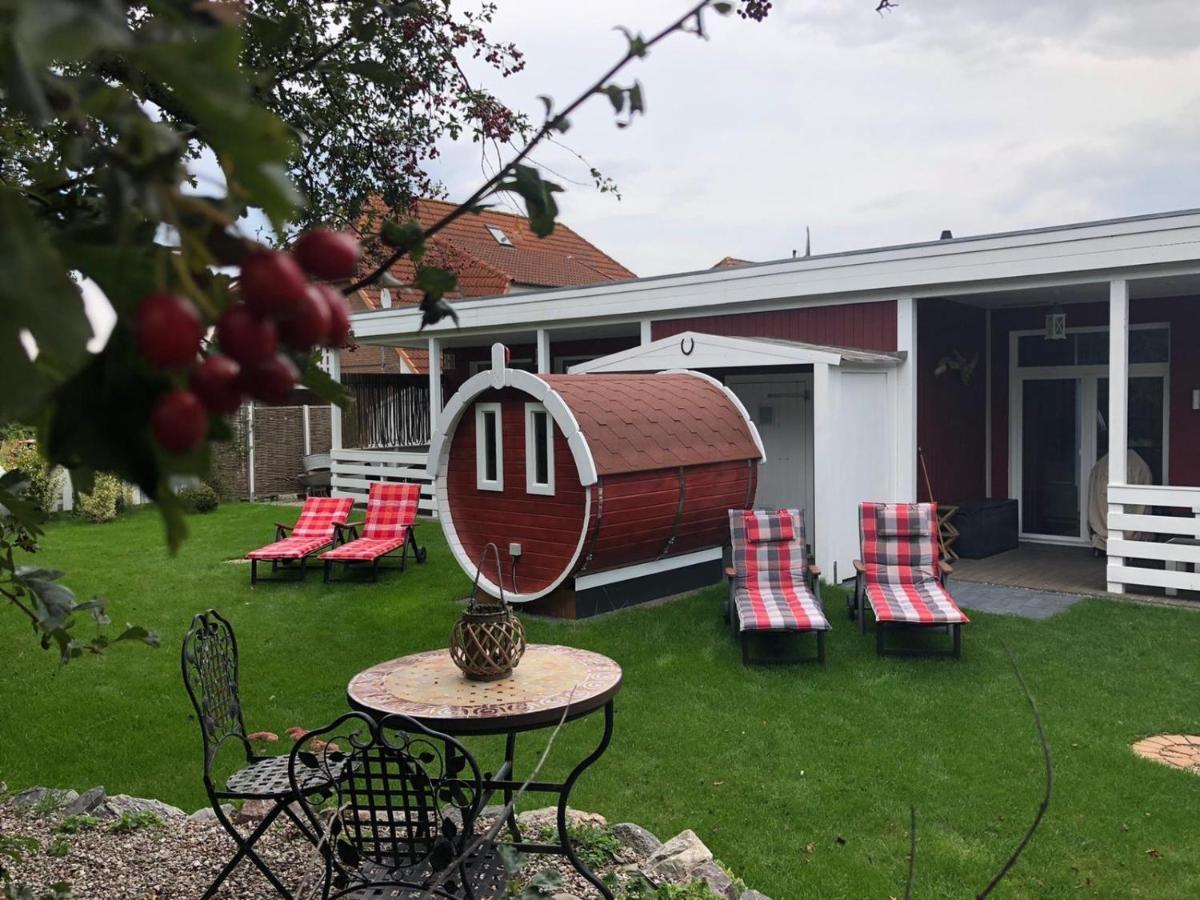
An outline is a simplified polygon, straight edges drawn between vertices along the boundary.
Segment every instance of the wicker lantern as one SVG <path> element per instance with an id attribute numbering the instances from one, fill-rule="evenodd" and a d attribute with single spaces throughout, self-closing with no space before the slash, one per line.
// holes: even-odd
<path id="1" fill-rule="evenodd" d="M 468 679 L 483 681 L 497 680 L 509 677 L 525 652 L 526 642 L 524 628 L 504 599 L 503 588 L 498 602 L 489 598 L 481 601 L 478 589 L 479 575 L 489 549 L 496 555 L 498 574 L 500 567 L 499 551 L 494 543 L 488 543 L 475 576 L 475 581 L 468 605 L 452 629 L 449 647 L 451 658 Z"/>

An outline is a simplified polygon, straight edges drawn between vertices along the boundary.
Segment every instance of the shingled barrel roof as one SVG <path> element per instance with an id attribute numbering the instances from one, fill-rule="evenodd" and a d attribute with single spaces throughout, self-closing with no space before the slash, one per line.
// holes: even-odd
<path id="1" fill-rule="evenodd" d="M 561 397 L 575 417 L 591 451 L 598 476 L 748 459 L 759 460 L 762 456 L 752 428 L 739 405 L 719 384 L 694 374 L 672 373 L 645 375 L 538 375 Z"/>

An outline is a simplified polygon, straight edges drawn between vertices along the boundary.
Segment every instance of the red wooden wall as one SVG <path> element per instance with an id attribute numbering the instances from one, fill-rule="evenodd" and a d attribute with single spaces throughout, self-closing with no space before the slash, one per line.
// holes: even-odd
<path id="1" fill-rule="evenodd" d="M 1191 392 L 1200 387 L 1200 297 L 1176 297 L 1172 298 L 1130 300 L 1130 319 L 1135 324 L 1167 322 L 1171 328 L 1170 361 L 1168 478 L 1171 484 L 1182 486 L 1200 486 L 1200 411 L 1191 410 Z M 992 316 L 992 496 L 1008 497 L 1009 353 L 1011 331 L 1043 328 L 1046 310 L 1044 306 L 993 310 Z M 1102 302 L 1066 305 L 1068 327 L 1106 326 L 1108 322 L 1108 305 Z"/>
<path id="2" fill-rule="evenodd" d="M 688 331 L 738 337 L 769 337 L 836 346 L 891 352 L 897 350 L 896 301 L 870 302 L 817 307 L 806 307 L 726 315 L 711 315 L 652 322 L 652 338 L 657 339 Z"/>
<path id="3" fill-rule="evenodd" d="M 523 553 L 517 567 L 517 586 L 523 594 L 549 585 L 557 579 L 572 559 L 584 524 L 585 490 L 580 483 L 573 456 L 560 429 L 554 428 L 554 464 L 556 492 L 554 496 L 531 495 L 526 492 L 526 470 L 524 408 L 533 398 L 513 389 L 484 392 L 478 402 L 502 402 L 502 425 L 504 492 L 477 489 L 475 412 L 472 405 L 459 421 L 451 444 L 447 475 L 447 489 L 455 532 L 470 558 L 478 562 L 487 543 L 495 541 L 500 551 L 505 590 L 512 590 L 512 561 L 508 554 L 509 542 L 522 543 Z M 488 576 L 495 582 L 496 574 L 490 556 Z"/>
<path id="4" fill-rule="evenodd" d="M 917 486 L 919 499 L 949 502 L 983 498 L 987 495 L 986 476 L 986 310 L 948 300 L 934 299 L 918 302 L 917 379 L 917 439 L 924 456 L 935 497 L 931 498 L 918 460 Z M 975 358 L 977 363 L 968 383 L 964 383 L 957 371 L 950 370 L 938 377 L 934 373 L 938 361 L 956 351 L 969 360 Z"/>

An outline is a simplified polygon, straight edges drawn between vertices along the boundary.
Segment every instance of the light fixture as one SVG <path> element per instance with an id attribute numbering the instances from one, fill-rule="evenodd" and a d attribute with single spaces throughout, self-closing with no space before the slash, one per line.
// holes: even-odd
<path id="1" fill-rule="evenodd" d="M 1056 304 L 1049 309 L 1045 317 L 1045 340 L 1063 340 L 1067 339 L 1066 313 L 1061 305 Z"/>

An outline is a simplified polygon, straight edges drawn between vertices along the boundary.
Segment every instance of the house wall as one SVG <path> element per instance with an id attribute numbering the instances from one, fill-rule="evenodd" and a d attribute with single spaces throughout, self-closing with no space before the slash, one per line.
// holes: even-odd
<path id="1" fill-rule="evenodd" d="M 918 302 L 917 371 L 917 441 L 925 460 L 934 497 L 930 493 L 918 460 L 917 493 L 919 499 L 952 502 L 981 498 L 987 496 L 986 473 L 986 310 L 948 300 L 934 299 Z M 949 369 L 940 376 L 934 374 L 940 361 L 957 353 L 975 366 L 966 383 L 958 370 Z"/>
<path id="2" fill-rule="evenodd" d="M 1192 410 L 1191 393 L 1200 386 L 1200 297 L 1174 297 L 1157 299 L 1137 299 L 1130 302 L 1130 319 L 1132 324 L 1169 323 L 1171 329 L 1169 403 L 1169 442 L 1168 463 L 1170 484 L 1181 486 L 1200 486 L 1200 411 Z M 1043 329 L 1046 307 L 1001 308 L 992 312 L 991 366 L 992 370 L 992 496 L 1007 497 L 1009 490 L 1009 397 L 1010 331 Z M 1066 306 L 1068 328 L 1108 325 L 1108 304 L 1101 302 Z"/>
<path id="3" fill-rule="evenodd" d="M 471 362 L 485 362 L 490 367 L 492 341 L 485 345 L 449 348 L 444 352 L 453 355 L 454 368 L 443 368 L 443 397 L 450 398 L 471 375 Z M 600 338 L 589 340 L 551 341 L 551 358 L 563 356 L 587 356 L 593 358 L 632 348 L 638 344 L 638 338 L 632 337 Z M 536 347 L 533 343 L 509 344 L 512 360 L 529 359 L 536 363 Z"/>
<path id="4" fill-rule="evenodd" d="M 655 321 L 652 325 L 652 339 L 658 339 L 687 331 L 738 337 L 767 337 L 844 347 L 890 352 L 897 351 L 897 310 L 895 300 L 869 303 L 854 303 L 817 307 L 805 307 L 740 314 L 714 315 Z"/>

